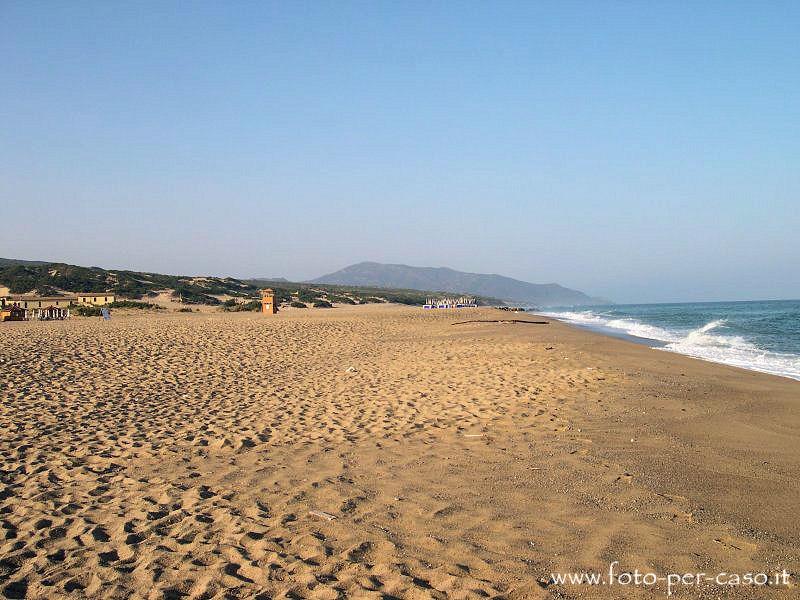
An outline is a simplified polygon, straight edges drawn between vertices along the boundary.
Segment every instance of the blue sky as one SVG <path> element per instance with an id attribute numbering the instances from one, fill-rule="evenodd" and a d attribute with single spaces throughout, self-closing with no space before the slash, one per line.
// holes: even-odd
<path id="1" fill-rule="evenodd" d="M 499 273 L 535 282 L 556 282 L 624 302 L 800 297 L 800 3 L 547 2 L 317 2 L 313 3 L 21 2 L 0 3 L 0 256 L 177 273 L 310 278 L 363 259 Z"/>

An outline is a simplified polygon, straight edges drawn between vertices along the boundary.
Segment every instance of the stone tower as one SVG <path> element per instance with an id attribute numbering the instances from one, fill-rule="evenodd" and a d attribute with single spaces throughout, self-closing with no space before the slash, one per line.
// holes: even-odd
<path id="1" fill-rule="evenodd" d="M 277 313 L 277 306 L 275 300 L 274 291 L 268 288 L 261 290 L 261 312 L 265 314 L 273 314 Z"/>

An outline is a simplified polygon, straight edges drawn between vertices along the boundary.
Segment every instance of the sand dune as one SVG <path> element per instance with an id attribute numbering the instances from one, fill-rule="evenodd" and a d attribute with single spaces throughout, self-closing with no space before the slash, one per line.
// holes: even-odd
<path id="1" fill-rule="evenodd" d="M 616 589 L 555 585 L 548 579 L 552 570 L 601 570 L 616 559 L 626 568 L 672 571 L 749 571 L 779 566 L 798 572 L 798 383 L 701 362 L 570 329 L 560 324 L 451 323 L 461 319 L 500 319 L 504 314 L 484 308 L 455 315 L 405 308 L 372 306 L 276 314 L 175 314 L 1 324 L 1 371 L 0 591 L 5 597 L 180 598 L 458 598 L 652 597 L 664 587 Z M 724 592 L 735 597 L 789 597 L 798 590 L 738 588 Z"/>

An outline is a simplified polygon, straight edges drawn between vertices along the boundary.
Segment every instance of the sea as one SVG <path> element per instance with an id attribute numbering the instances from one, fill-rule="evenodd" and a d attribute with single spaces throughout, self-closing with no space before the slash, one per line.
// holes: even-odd
<path id="1" fill-rule="evenodd" d="M 534 311 L 568 323 L 645 343 L 660 350 L 682 354 L 705 360 L 800 380 L 800 300 L 783 300 L 779 301 L 751 301 L 615 305 L 539 310 Z"/>

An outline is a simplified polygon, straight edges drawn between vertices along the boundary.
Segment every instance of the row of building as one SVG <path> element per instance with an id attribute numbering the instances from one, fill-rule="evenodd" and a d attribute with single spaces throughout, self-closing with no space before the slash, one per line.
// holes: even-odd
<path id="1" fill-rule="evenodd" d="M 70 296 L 24 296 L 26 295 L 0 297 L 0 321 L 15 320 L 45 319 L 49 320 L 58 319 L 64 319 L 69 317 L 69 307 L 76 305 L 89 305 L 102 306 L 110 304 L 115 300 L 114 294 L 106 293 L 81 293 Z"/>
<path id="2" fill-rule="evenodd" d="M 458 298 L 454 297 L 426 298 L 426 304 L 422 306 L 425 309 L 442 309 L 465 308 L 477 307 L 477 300 L 473 297 L 463 296 Z"/>

